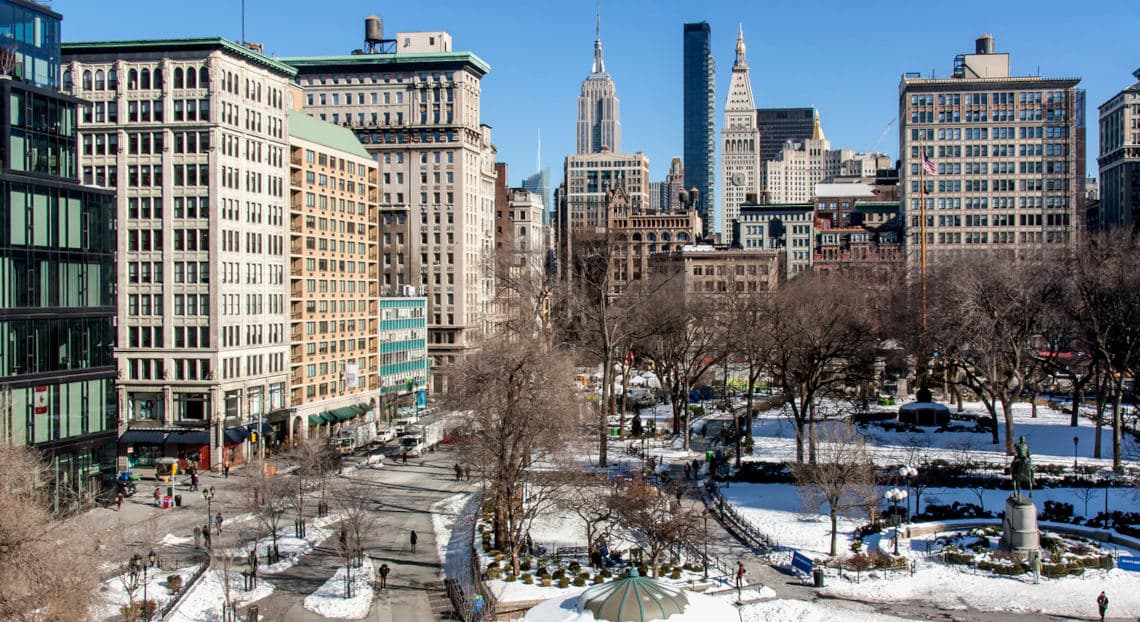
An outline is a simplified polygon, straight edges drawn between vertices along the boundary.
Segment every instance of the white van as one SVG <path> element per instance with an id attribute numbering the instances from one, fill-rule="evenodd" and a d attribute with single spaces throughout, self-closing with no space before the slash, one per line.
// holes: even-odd
<path id="1" fill-rule="evenodd" d="M 399 438 L 399 443 L 402 451 L 406 451 L 409 457 L 417 457 L 422 455 L 426 448 L 423 436 L 416 434 L 408 434 Z"/>

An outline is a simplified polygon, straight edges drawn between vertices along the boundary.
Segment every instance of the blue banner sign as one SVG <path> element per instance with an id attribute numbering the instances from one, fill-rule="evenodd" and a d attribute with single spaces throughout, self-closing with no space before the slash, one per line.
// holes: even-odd
<path id="1" fill-rule="evenodd" d="M 798 552 L 794 552 L 792 559 L 792 567 L 809 575 L 812 573 L 813 563 L 811 559 Z"/>
<path id="2" fill-rule="evenodd" d="M 1126 556 L 1120 556 L 1117 560 L 1117 566 L 1123 570 L 1136 572 L 1140 572 L 1140 557 Z"/>

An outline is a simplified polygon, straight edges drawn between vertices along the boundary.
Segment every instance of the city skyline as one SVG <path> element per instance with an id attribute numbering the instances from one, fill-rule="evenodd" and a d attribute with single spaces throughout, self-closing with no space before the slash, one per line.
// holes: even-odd
<path id="1" fill-rule="evenodd" d="M 1013 7 L 967 2 L 948 23 L 938 6 L 887 2 L 868 9 L 833 3 L 742 6 L 735 3 L 602 3 L 601 28 L 607 71 L 613 76 L 623 107 L 623 150 L 648 154 L 652 180 L 664 179 L 671 159 L 683 152 L 682 77 L 683 23 L 709 21 L 716 69 L 717 133 L 721 128 L 738 24 L 744 27 L 757 107 L 815 106 L 832 145 L 862 151 L 876 149 L 897 158 L 897 121 L 887 129 L 897 114 L 898 81 L 905 71 L 947 77 L 954 55 L 971 51 L 974 39 L 986 32 L 996 37 L 997 51 L 1011 53 L 1013 74 L 1081 78 L 1088 95 L 1088 113 L 1132 82 L 1131 73 L 1140 63 L 1137 45 L 1126 30 L 1140 15 L 1140 5 L 1127 5 L 1075 14 L 1060 2 L 1036 3 L 1032 12 Z M 445 0 L 426 11 L 419 6 L 386 5 L 360 0 L 339 1 L 329 20 L 304 20 L 302 3 L 246 0 L 245 39 L 262 43 L 267 55 L 341 54 L 363 46 L 363 18 L 375 12 L 384 19 L 385 32 L 443 30 L 452 33 L 456 49 L 474 52 L 492 66 L 483 84 L 482 122 L 492 126 L 499 160 L 511 163 L 515 185 L 531 172 L 539 130 L 543 135 L 543 165 L 559 169 L 564 156 L 574 152 L 576 99 L 582 80 L 590 73 L 595 31 L 595 3 L 535 5 L 512 2 L 471 5 Z M 220 36 L 241 40 L 240 3 L 205 0 L 189 15 L 161 3 L 142 6 L 121 0 L 97 3 L 57 0 L 52 8 L 64 14 L 63 41 L 76 41 Z M 1097 126 L 1089 122 L 1086 172 L 1095 173 Z M 1065 27 L 1056 20 L 1064 9 Z M 1096 32 L 1095 41 L 1079 35 Z M 800 27 L 771 27 L 776 22 Z"/>

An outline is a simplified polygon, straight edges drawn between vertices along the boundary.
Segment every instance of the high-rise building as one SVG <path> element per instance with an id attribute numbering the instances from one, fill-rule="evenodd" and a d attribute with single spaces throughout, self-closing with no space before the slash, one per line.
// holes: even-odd
<path id="1" fill-rule="evenodd" d="M 811 200 L 818 184 L 831 182 L 840 177 L 844 177 L 859 180 L 873 181 L 878 170 L 890 166 L 889 157 L 884 154 L 856 153 L 848 149 L 832 149 L 817 124 L 817 130 L 810 139 L 787 142 L 774 160 L 764 162 L 764 200 L 773 203 L 797 203 Z"/>
<path id="2" fill-rule="evenodd" d="M 723 177 L 722 199 L 720 203 L 720 224 L 725 242 L 732 243 L 733 221 L 738 217 L 740 205 L 751 199 L 754 203 L 762 185 L 761 161 L 759 148 L 761 136 L 756 124 L 756 110 L 750 82 L 749 69 L 746 58 L 746 49 L 741 26 L 738 32 L 736 53 L 725 111 L 725 121 L 721 133 Z"/>
<path id="3" fill-rule="evenodd" d="M 540 167 L 538 171 L 527 177 L 522 180 L 520 187 L 538 196 L 543 206 L 543 222 L 549 225 L 551 221 L 550 214 L 552 210 L 553 198 L 551 193 L 550 176 L 550 169 L 547 167 Z"/>
<path id="4" fill-rule="evenodd" d="M 117 187 L 118 287 L 117 341 L 118 401 L 126 430 L 119 444 L 126 466 L 148 465 L 161 456 L 180 457 L 216 469 L 249 456 L 250 426 L 259 419 L 280 427 L 288 420 L 288 380 L 289 168 L 286 111 L 291 67 L 222 38 L 73 43 L 63 45 L 64 84 L 75 95 L 89 101 L 78 120 L 83 149 L 79 158 L 85 183 Z"/>
<path id="5" fill-rule="evenodd" d="M 1136 228 L 1140 223 L 1140 81 L 1113 95 L 1099 107 L 1100 142 L 1098 156 L 1100 181 L 1099 186 L 1094 185 L 1099 195 L 1099 205 L 1096 219 L 1101 228 L 1122 227 Z M 1132 74 L 1140 80 L 1140 68 Z"/>
<path id="6" fill-rule="evenodd" d="M 685 182 L 685 172 L 681 158 L 674 157 L 671 162 L 669 171 L 663 182 L 651 182 L 649 192 L 649 212 L 672 212 L 681 209 L 682 205 L 680 191 L 686 189 Z"/>
<path id="7" fill-rule="evenodd" d="M 304 110 L 320 119 L 349 127 L 380 166 L 380 212 L 389 233 L 407 235 L 404 251 L 383 248 L 381 253 L 392 253 L 391 263 L 381 262 L 382 285 L 394 289 L 403 280 L 428 298 L 428 345 L 434 368 L 446 370 L 472 349 L 481 336 L 490 332 L 493 324 L 494 179 L 495 151 L 490 139 L 490 128 L 480 123 L 480 80 L 491 68 L 472 52 L 450 50 L 450 40 L 437 33 L 425 33 L 427 49 L 409 53 L 373 53 L 279 59 L 296 70 Z M 432 374 L 433 390 L 444 390 L 449 379 L 444 371 Z M 414 39 L 400 32 L 395 40 Z"/>
<path id="8" fill-rule="evenodd" d="M 962 253 L 986 250 L 1022 256 L 1044 249 L 1065 247 L 1075 241 L 1083 213 L 1085 148 L 1084 91 L 1078 88 L 1079 78 L 1053 78 L 1010 75 L 1008 53 L 995 53 L 993 38 L 986 34 L 976 41 L 976 52 L 956 56 L 952 75 L 947 78 L 923 78 L 917 73 L 903 74 L 899 87 L 900 197 L 907 237 L 907 265 L 913 274 L 921 262 L 921 232 L 925 228 L 927 262 Z"/>
<path id="9" fill-rule="evenodd" d="M 621 153 L 621 136 L 620 109 L 613 78 L 605 71 L 602 43 L 600 33 L 600 12 L 597 17 L 592 70 L 588 77 L 583 81 L 578 102 L 576 138 L 576 154 L 598 153 L 604 151 Z"/>
<path id="10" fill-rule="evenodd" d="M 329 435 L 332 423 L 344 426 L 373 421 L 380 385 L 378 306 L 379 217 L 377 203 L 377 165 L 348 129 L 321 121 L 298 111 L 288 112 L 290 180 L 290 296 L 290 403 L 300 420 L 288 422 L 287 437 Z M 311 429 L 290 429 L 298 421 Z"/>
<path id="11" fill-rule="evenodd" d="M 5 53 L 13 61 L 0 83 L 0 135 L 4 138 L 0 178 L 0 224 L 0 281 L 3 285 L 0 313 L 0 444 L 34 447 L 48 463 L 53 506 L 56 511 L 71 511 L 89 503 L 114 476 L 118 413 L 113 384 L 116 373 L 113 358 L 116 294 L 114 193 L 79 184 L 77 109 L 91 110 L 82 100 L 60 93 L 60 15 L 39 3 L 22 0 L 0 0 L 0 29 L 7 33 Z M 117 78 L 104 72 L 84 79 L 104 89 Z M 98 148 L 117 150 L 117 136 L 103 136 Z M 84 149 L 96 148 L 90 136 L 84 136 Z"/>
<path id="12" fill-rule="evenodd" d="M 699 190 L 697 210 L 703 221 L 706 235 L 712 235 L 715 230 L 715 151 L 715 64 L 711 48 L 711 29 L 707 22 L 683 24 L 683 137 L 684 185 L 687 189 L 695 187 Z"/>
<path id="13" fill-rule="evenodd" d="M 760 158 L 765 162 L 775 160 L 788 142 L 798 143 L 814 138 L 823 138 L 823 133 L 820 125 L 818 113 L 814 108 L 808 107 L 802 108 L 760 108 L 755 111 L 760 137 Z"/>

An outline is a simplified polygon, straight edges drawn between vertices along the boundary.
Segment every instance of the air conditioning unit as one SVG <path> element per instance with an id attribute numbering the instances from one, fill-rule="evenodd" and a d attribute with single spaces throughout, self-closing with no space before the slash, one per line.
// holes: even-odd
<path id="1" fill-rule="evenodd" d="M 402 296 L 413 297 L 417 296 L 416 288 L 411 285 L 401 285 L 402 291 Z"/>

